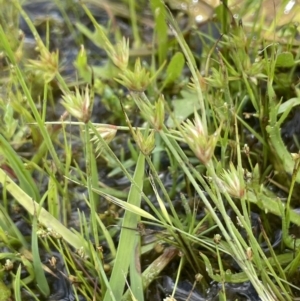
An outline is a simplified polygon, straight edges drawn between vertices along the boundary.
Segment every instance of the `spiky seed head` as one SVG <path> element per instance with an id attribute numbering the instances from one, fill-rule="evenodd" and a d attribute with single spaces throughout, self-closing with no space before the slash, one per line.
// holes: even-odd
<path id="1" fill-rule="evenodd" d="M 225 189 L 232 197 L 241 198 L 244 196 L 245 192 L 245 183 L 243 177 L 243 172 L 242 168 L 235 168 L 232 162 L 230 164 L 230 169 L 228 170 L 224 170 L 221 176 L 222 181 Z"/>
<path id="2" fill-rule="evenodd" d="M 112 125 L 109 125 L 105 126 L 100 126 L 96 127 L 97 131 L 107 144 L 111 142 L 114 138 L 117 132 L 117 127 Z M 94 135 L 94 133 L 91 129 L 90 132 L 91 136 L 92 135 L 91 141 L 95 144 L 96 148 L 95 154 L 96 152 L 97 156 L 100 156 L 101 153 L 104 145 L 103 144 L 102 140 L 99 139 L 97 135 Z"/>
<path id="3" fill-rule="evenodd" d="M 138 128 L 135 135 L 136 139 L 136 142 L 138 146 L 142 153 L 146 156 L 151 154 L 155 146 L 155 135 L 154 131 L 150 131 L 152 132 L 146 137 L 144 135 Z"/>
<path id="4" fill-rule="evenodd" d="M 93 107 L 94 99 L 90 92 L 89 86 L 87 85 L 85 89 L 85 91 L 80 92 L 78 88 L 76 86 L 75 91 L 75 93 L 71 92 L 65 92 L 63 96 L 62 97 L 63 99 L 62 104 L 69 113 L 71 115 L 76 118 L 80 121 L 86 123 L 89 121 Z"/>
<path id="5" fill-rule="evenodd" d="M 129 57 L 129 39 L 126 39 L 124 36 L 122 40 L 111 50 L 110 55 L 111 58 L 113 62 L 117 67 L 123 71 L 124 71 L 127 69 Z"/>
<path id="6" fill-rule="evenodd" d="M 215 234 L 214 237 L 214 242 L 217 244 L 219 244 L 222 238 L 223 237 L 219 234 Z"/>
<path id="7" fill-rule="evenodd" d="M 199 160 L 204 164 L 207 165 L 211 159 L 214 154 L 214 150 L 219 136 L 219 129 L 212 135 L 208 135 L 207 131 L 204 127 L 200 117 L 195 109 L 194 116 L 194 121 L 188 120 L 183 123 L 182 130 L 183 128 L 185 142 L 189 145 L 191 149 Z"/>
<path id="8" fill-rule="evenodd" d="M 155 104 L 154 111 L 154 118 L 153 125 L 155 129 L 155 130 L 159 131 L 162 129 L 164 122 L 165 117 L 164 102 L 164 97 L 165 96 L 161 95 L 160 96 Z"/>
<path id="9" fill-rule="evenodd" d="M 150 73 L 143 67 L 142 67 L 140 59 L 138 58 L 135 63 L 134 70 L 132 71 L 128 69 L 123 70 L 115 80 L 127 88 L 128 90 L 138 92 L 144 92 L 147 88 L 149 85 L 151 80 L 150 77 Z"/>

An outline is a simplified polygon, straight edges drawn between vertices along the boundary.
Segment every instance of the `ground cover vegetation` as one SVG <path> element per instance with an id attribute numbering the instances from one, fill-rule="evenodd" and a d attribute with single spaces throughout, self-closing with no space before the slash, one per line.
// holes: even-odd
<path id="1" fill-rule="evenodd" d="M 0 221 L 0 300 L 178 300 L 298 300 L 300 279 L 299 202 L 299 85 L 299 4 L 294 1 L 179 1 L 142 0 L 106 1 L 42 1 L 0 0 L 0 86 L 0 180 L 1 186 Z"/>

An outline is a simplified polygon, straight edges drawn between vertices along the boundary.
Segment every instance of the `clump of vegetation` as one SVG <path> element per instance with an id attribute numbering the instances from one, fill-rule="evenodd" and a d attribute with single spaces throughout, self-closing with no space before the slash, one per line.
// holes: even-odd
<path id="1" fill-rule="evenodd" d="M 76 4 L 72 1 L 44 3 L 49 16 L 40 19 L 33 16 L 30 4 L 13 1 L 0 1 L 2 7 L 0 32 L 1 74 L 0 182 L 2 186 L 2 201 L 0 205 L 0 300 L 150 300 L 162 298 L 173 300 L 294 300 L 299 296 L 299 240 L 296 236 L 300 221 L 297 199 L 300 181 L 298 143 L 299 130 L 294 120 L 300 102 L 297 76 L 299 59 L 297 26 L 292 21 L 284 24 L 277 20 L 289 13 L 288 3 L 274 3 L 274 19 L 264 17 L 269 1 L 253 1 L 236 6 L 224 1 L 221 5 L 207 8 L 209 22 L 203 27 L 195 27 L 194 21 L 204 21 L 197 12 L 195 3 L 180 0 L 180 5 L 156 0 L 144 1 L 88 2 Z M 262 12 L 252 21 L 247 16 L 261 6 Z"/>

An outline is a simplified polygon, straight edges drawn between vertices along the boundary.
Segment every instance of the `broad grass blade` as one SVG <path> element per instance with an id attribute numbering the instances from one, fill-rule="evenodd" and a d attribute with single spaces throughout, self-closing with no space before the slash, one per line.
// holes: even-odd
<path id="1" fill-rule="evenodd" d="M 110 281 L 110 286 L 114 296 L 114 300 L 121 300 L 123 293 L 127 275 L 131 259 L 134 253 L 135 246 L 136 234 L 134 231 L 129 230 L 129 228 L 136 228 L 140 217 L 130 211 L 126 211 L 124 215 L 118 248 L 116 257 Z M 143 154 L 140 152 L 133 179 L 137 186 L 132 185 L 130 190 L 128 196 L 127 202 L 132 205 L 139 207 L 141 200 L 141 195 L 140 191 L 142 191 L 144 178 L 145 158 Z M 113 297 L 111 295 L 108 291 L 105 296 L 104 301 L 112 301 Z M 135 292 L 133 289 L 133 295 Z"/>

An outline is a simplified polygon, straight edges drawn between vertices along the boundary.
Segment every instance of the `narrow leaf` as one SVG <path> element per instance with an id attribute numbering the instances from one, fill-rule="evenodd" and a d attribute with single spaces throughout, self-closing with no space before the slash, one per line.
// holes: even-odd
<path id="1" fill-rule="evenodd" d="M 37 219 L 35 215 L 33 219 L 32 240 L 32 244 L 33 264 L 35 274 L 35 278 L 37 283 L 38 288 L 45 297 L 49 296 L 50 292 L 50 289 L 46 279 L 42 264 L 40 257 L 39 250 L 37 234 Z"/>
<path id="2" fill-rule="evenodd" d="M 78 236 L 63 225 L 43 208 L 41 208 L 40 213 L 37 220 L 47 228 L 50 228 L 61 235 L 63 239 L 64 239 L 76 249 L 80 249 L 82 247 L 86 247 L 87 243 L 85 242 L 83 238 Z M 13 180 L 9 178 L 7 174 L 0 168 L 0 182 L 6 189 L 16 200 L 21 205 L 33 216 L 35 212 L 34 207 L 38 208 L 39 204 L 36 202 L 17 185 Z"/>
<path id="3" fill-rule="evenodd" d="M 37 201 L 39 201 L 39 193 L 34 181 L 29 171 L 25 169 L 24 165 L 20 158 L 15 151 L 1 134 L 0 135 L 0 151 L 4 156 L 9 163 L 13 171 L 16 175 L 20 183 L 20 187 L 28 194 Z"/>
<path id="4" fill-rule="evenodd" d="M 14 281 L 14 287 L 15 301 L 22 301 L 21 294 L 20 289 L 21 291 L 21 278 L 20 280 L 21 274 L 21 265 L 19 265 Z"/>
<path id="5" fill-rule="evenodd" d="M 182 73 L 183 68 L 185 63 L 185 60 L 183 55 L 181 52 L 177 52 L 172 58 L 167 68 L 166 72 L 167 76 L 165 80 L 163 85 L 166 85 L 173 82 L 178 78 L 179 78 Z"/>
<path id="6" fill-rule="evenodd" d="M 136 228 L 139 218 L 137 215 L 129 211 L 126 211 L 123 220 L 121 233 L 114 266 L 111 277 L 110 282 L 111 289 L 114 295 L 115 300 L 121 300 L 123 293 L 125 285 L 126 280 L 126 276 L 128 272 L 132 254 L 135 247 L 136 233 L 128 229 L 131 228 Z M 128 204 L 139 207 L 141 200 L 141 195 L 140 191 L 142 190 L 143 186 L 144 177 L 145 159 L 144 155 L 140 152 L 133 179 L 137 186 L 132 185 L 128 195 L 128 199 L 127 200 Z M 109 301 L 113 300 L 113 299 L 109 291 L 105 294 L 104 301 Z M 135 291 L 132 293 L 135 294 Z"/>

